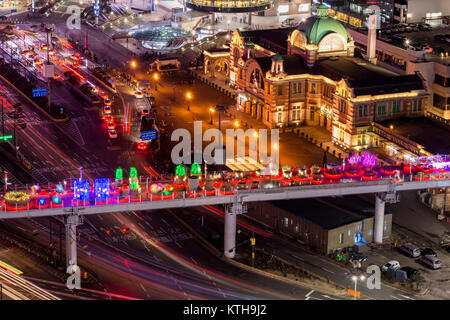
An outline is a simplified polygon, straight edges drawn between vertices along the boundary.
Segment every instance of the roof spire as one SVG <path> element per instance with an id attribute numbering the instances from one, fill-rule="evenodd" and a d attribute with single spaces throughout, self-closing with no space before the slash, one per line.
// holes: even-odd
<path id="1" fill-rule="evenodd" d="M 318 17 L 323 18 L 329 17 L 328 11 L 328 7 L 322 3 L 318 6 L 316 14 Z"/>

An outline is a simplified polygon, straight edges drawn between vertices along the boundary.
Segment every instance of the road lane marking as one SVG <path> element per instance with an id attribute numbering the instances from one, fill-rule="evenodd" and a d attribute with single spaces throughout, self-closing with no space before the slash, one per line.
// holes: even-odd
<path id="1" fill-rule="evenodd" d="M 327 272 L 334 274 L 334 272 L 327 269 L 323 267 L 321 267 L 321 269 Z"/>
<path id="2" fill-rule="evenodd" d="M 322 295 L 323 297 L 333 300 L 340 300 L 335 298 L 334 298 L 327 295 Z"/>
<path id="3" fill-rule="evenodd" d="M 399 298 L 392 295 L 391 296 L 391 297 L 398 300 L 403 300 Z"/>
<path id="4" fill-rule="evenodd" d="M 315 290 L 311 290 L 308 294 L 305 295 L 305 297 L 309 297 Z"/>
<path id="5" fill-rule="evenodd" d="M 292 256 L 301 261 L 304 261 L 304 259 L 299 257 L 296 255 L 292 255 Z"/>
<path id="6" fill-rule="evenodd" d="M 399 294 L 399 296 L 412 300 L 416 300 L 412 298 L 401 294 Z"/>

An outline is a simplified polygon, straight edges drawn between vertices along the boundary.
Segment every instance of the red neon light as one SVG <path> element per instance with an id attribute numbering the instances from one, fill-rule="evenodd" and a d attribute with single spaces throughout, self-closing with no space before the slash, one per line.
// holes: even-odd
<path id="1" fill-rule="evenodd" d="M 214 195 L 216 194 L 216 190 L 211 190 L 209 191 L 203 190 L 203 193 L 208 196 Z"/>
<path id="2" fill-rule="evenodd" d="M 334 179 L 341 178 L 343 177 L 343 173 L 336 174 L 332 174 L 325 171 L 324 174 L 326 177 Z"/>
<path id="3" fill-rule="evenodd" d="M 161 196 L 155 195 L 151 195 L 153 201 L 154 200 L 167 200 L 172 199 L 177 197 L 177 193 L 175 190 L 171 195 Z"/>
<path id="4" fill-rule="evenodd" d="M 266 179 L 268 177 L 264 176 L 254 176 L 253 179 L 255 180 L 262 181 Z"/>
<path id="5" fill-rule="evenodd" d="M 361 176 L 362 172 L 361 170 L 357 173 L 353 173 L 346 171 L 345 170 L 345 175 L 349 176 L 350 177 L 357 177 Z"/>
<path id="6" fill-rule="evenodd" d="M 213 184 L 216 188 L 219 188 L 220 186 L 223 182 L 222 180 L 216 180 L 218 181 L 214 181 Z"/>
<path id="7" fill-rule="evenodd" d="M 379 178 L 375 175 L 370 176 L 364 175 L 363 174 L 362 179 L 366 181 L 371 181 L 376 180 Z"/>
<path id="8" fill-rule="evenodd" d="M 201 196 L 199 195 L 201 194 L 197 192 L 195 193 L 191 193 L 193 192 L 189 191 L 187 193 L 189 197 L 193 197 L 193 198 Z"/>
<path id="9" fill-rule="evenodd" d="M 187 182 L 183 184 L 180 184 L 172 183 L 172 186 L 175 188 L 180 188 L 180 189 L 185 187 L 189 184 Z"/>

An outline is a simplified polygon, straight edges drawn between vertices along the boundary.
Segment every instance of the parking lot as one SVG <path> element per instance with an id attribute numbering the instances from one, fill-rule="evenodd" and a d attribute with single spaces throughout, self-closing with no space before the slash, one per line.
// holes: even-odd
<path id="1" fill-rule="evenodd" d="M 450 288 L 449 284 L 450 280 L 450 254 L 445 251 L 434 248 L 433 250 L 436 252 L 438 257 L 441 261 L 441 269 L 435 270 L 430 269 L 419 262 L 419 258 L 413 258 L 409 257 L 398 250 L 398 248 L 379 248 L 363 254 L 369 255 L 363 265 L 363 269 L 370 265 L 376 265 L 381 266 L 392 260 L 398 261 L 400 264 L 400 268 L 408 266 L 418 270 L 426 281 L 427 295 L 429 298 L 440 299 L 450 299 Z"/>

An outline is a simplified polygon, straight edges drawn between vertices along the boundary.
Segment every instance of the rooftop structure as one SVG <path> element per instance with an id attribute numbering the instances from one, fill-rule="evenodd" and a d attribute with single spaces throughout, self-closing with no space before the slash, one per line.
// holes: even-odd
<path id="1" fill-rule="evenodd" d="M 379 36 L 376 41 L 376 64 L 399 74 L 413 74 L 419 71 L 425 81 L 428 96 L 425 114 L 438 120 L 445 124 L 450 124 L 450 93 L 448 89 L 450 86 L 450 59 L 449 55 L 450 51 L 450 32 L 449 28 L 437 27 L 431 30 L 413 31 L 407 32 L 405 28 L 402 31 L 397 28 L 391 30 L 387 29 L 382 29 Z M 348 32 L 355 41 L 355 50 L 363 56 L 367 57 L 367 32 L 363 30 L 357 30 L 348 28 Z M 418 30 L 418 27 L 412 27 L 412 29 Z"/>
<path id="2" fill-rule="evenodd" d="M 225 0 L 221 1 L 207 0 L 186 0 L 186 7 L 195 10 L 207 12 L 235 13 L 244 12 L 251 12 L 262 11 L 270 8 L 273 4 L 271 0 L 251 0 L 243 1 Z"/>

